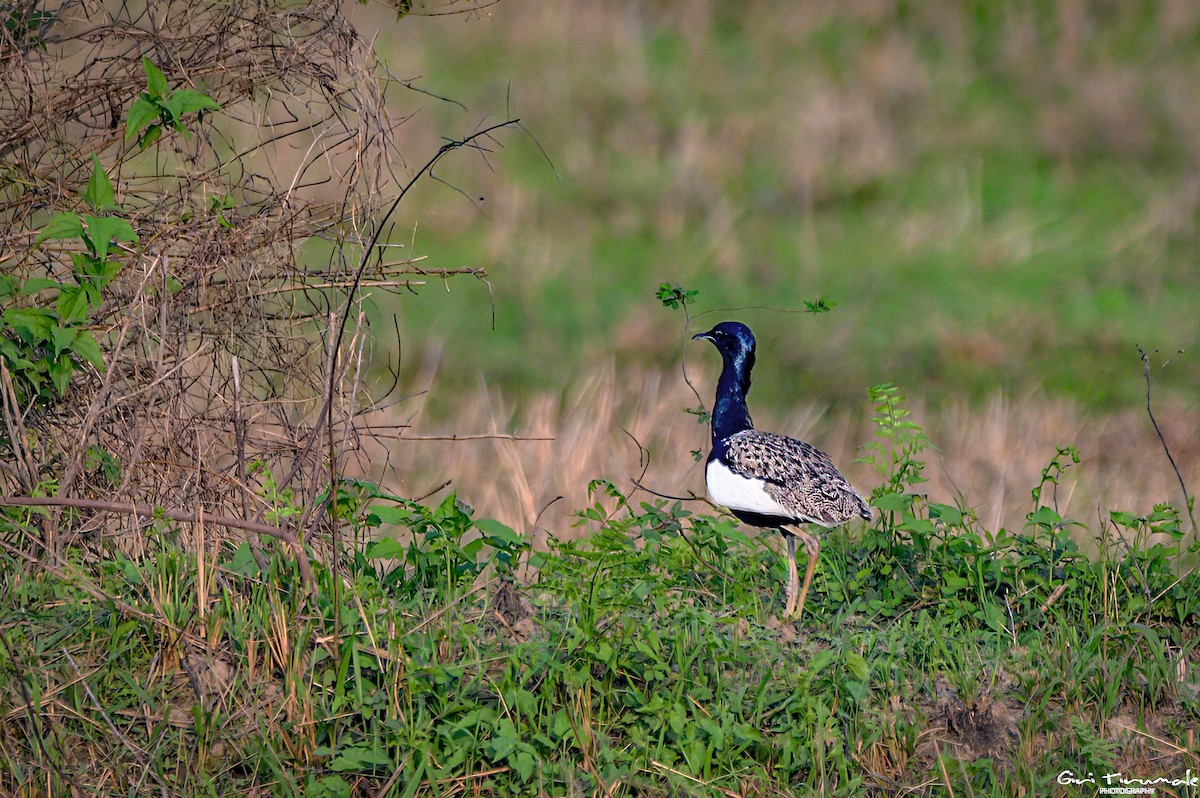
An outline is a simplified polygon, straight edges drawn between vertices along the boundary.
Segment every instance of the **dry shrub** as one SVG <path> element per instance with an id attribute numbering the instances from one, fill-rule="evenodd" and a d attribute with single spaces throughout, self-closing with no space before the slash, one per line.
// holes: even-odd
<path id="1" fill-rule="evenodd" d="M 236 1 L 216 4 L 99 2 L 67 3 L 52 16 L 39 16 L 34 3 L 15 9 L 0 39 L 0 220 L 0 253 L 5 271 L 20 283 L 39 276 L 69 282 L 78 239 L 33 244 L 38 232 L 57 212 L 89 212 L 79 199 L 95 153 L 114 186 L 121 213 L 134 226 L 140 241 L 115 253 L 123 268 L 88 323 L 105 351 L 105 370 L 80 367 L 61 401 L 4 403 L 5 417 L 30 431 L 0 440 L 29 469 L 4 469 L 3 493 L 57 492 L 57 496 L 119 500 L 263 519 L 262 484 L 268 479 L 306 507 L 328 482 L 327 446 L 318 444 L 323 405 L 330 404 L 337 446 L 353 447 L 352 419 L 375 401 L 365 386 L 364 307 L 346 299 L 379 212 L 408 177 L 398 151 L 374 52 L 334 4 Z M 126 114 L 147 84 L 143 56 L 164 71 L 171 89 L 200 89 L 221 105 L 207 120 L 185 117 L 190 133 L 169 129 L 145 150 L 125 137 Z M 420 266 L 390 247 L 372 261 L 364 283 L 398 291 Z M 343 324 L 346 333 L 333 366 L 327 350 Z M 107 518 L 71 529 L 116 532 Z M 18 301 L 46 304 L 45 293 Z M 115 458 L 120 475 L 101 468 Z"/>

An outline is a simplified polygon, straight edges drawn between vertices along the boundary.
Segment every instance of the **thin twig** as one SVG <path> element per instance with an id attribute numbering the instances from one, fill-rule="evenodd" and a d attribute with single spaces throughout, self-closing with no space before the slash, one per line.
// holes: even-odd
<path id="1" fill-rule="evenodd" d="M 0 405 L 3 409 L 4 418 L 14 456 L 23 485 L 26 490 L 32 490 L 37 481 L 37 470 L 32 458 L 32 453 L 27 447 L 28 440 L 14 386 L 10 374 L 4 361 L 0 359 Z"/>
<path id="2" fill-rule="evenodd" d="M 114 369 L 105 369 L 101 387 L 90 403 L 82 426 L 76 437 L 76 443 L 60 480 L 58 494 L 65 497 L 71 495 L 76 480 L 85 460 L 85 454 L 92 429 L 101 414 L 108 406 L 108 398 L 111 390 Z M 130 325 L 127 318 L 122 324 L 119 337 L 109 356 L 109 363 L 116 363 L 123 352 Z M 52 526 L 57 529 L 58 520 L 56 516 L 52 522 Z"/>
<path id="3" fill-rule="evenodd" d="M 1193 534 L 1197 532 L 1197 527 L 1190 496 L 1186 485 L 1179 468 L 1173 456 L 1162 432 L 1153 414 L 1151 403 L 1151 380 L 1149 355 L 1138 344 L 1137 348 L 1141 357 L 1146 385 L 1146 407 L 1149 418 L 1178 480 L 1184 498 L 1184 508 L 1187 512 L 1191 521 Z"/>
<path id="4" fill-rule="evenodd" d="M 337 489 L 338 475 L 337 450 L 335 446 L 333 416 L 331 410 L 325 414 L 328 451 L 328 511 L 331 534 L 332 551 L 330 560 L 331 568 L 333 600 L 333 634 L 335 651 L 340 650 L 341 580 L 339 573 L 340 531 L 339 526 Z M 336 362 L 337 354 L 331 347 L 330 360 L 331 368 Z M 329 389 L 333 389 L 333 376 L 331 371 Z"/>
<path id="5" fill-rule="evenodd" d="M 239 360 L 236 355 L 231 357 L 231 364 L 233 395 L 233 407 L 232 411 L 238 462 L 239 486 L 238 492 L 241 503 L 243 520 L 250 520 L 249 503 L 249 484 L 245 450 L 245 420 L 242 414 L 241 403 L 241 381 Z M 254 558 L 261 571 L 265 573 L 269 567 L 269 563 L 256 537 L 249 537 L 247 540 Z"/>
<path id="6" fill-rule="evenodd" d="M 326 415 L 331 413 L 333 396 L 334 364 L 338 355 L 351 308 L 354 303 L 366 269 L 374 253 L 380 237 L 389 220 L 417 181 L 430 171 L 444 155 L 464 146 L 468 146 L 500 129 L 519 123 L 520 119 L 511 119 L 477 131 L 466 138 L 451 141 L 443 145 L 406 183 L 388 209 L 377 222 L 371 240 L 362 252 L 359 265 L 345 299 L 329 355 L 330 361 L 326 371 L 327 380 L 321 409 L 313 429 L 287 477 L 280 482 L 281 487 L 286 486 L 294 479 L 315 443 L 324 424 Z"/>
<path id="7" fill-rule="evenodd" d="M 422 495 L 418 497 L 414 497 L 412 501 L 419 503 L 452 484 L 452 480 L 445 480 L 444 482 Z"/>
<path id="8" fill-rule="evenodd" d="M 660 498 L 679 501 L 702 501 L 707 503 L 715 508 L 716 506 L 703 497 L 697 495 L 693 492 L 689 491 L 688 495 L 684 496 L 662 493 L 646 486 L 635 478 L 633 481 L 637 488 Z"/>

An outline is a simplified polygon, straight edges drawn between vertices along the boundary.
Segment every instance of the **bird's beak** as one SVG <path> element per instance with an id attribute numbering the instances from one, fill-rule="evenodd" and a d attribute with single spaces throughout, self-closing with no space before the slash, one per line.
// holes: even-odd
<path id="1" fill-rule="evenodd" d="M 709 332 L 702 332 L 694 335 L 692 338 L 694 340 L 702 339 L 712 341 L 712 338 Z"/>

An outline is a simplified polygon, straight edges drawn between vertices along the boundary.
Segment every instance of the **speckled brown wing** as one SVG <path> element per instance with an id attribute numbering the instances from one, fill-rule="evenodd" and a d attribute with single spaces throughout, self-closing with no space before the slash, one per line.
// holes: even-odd
<path id="1" fill-rule="evenodd" d="M 813 523 L 828 527 L 840 525 L 857 516 L 870 520 L 871 516 L 865 501 L 836 469 L 828 456 L 809 444 L 789 437 L 750 429 L 732 435 L 726 441 L 725 460 L 732 471 L 747 478 L 763 480 L 766 493 L 795 515 L 798 521 Z"/>

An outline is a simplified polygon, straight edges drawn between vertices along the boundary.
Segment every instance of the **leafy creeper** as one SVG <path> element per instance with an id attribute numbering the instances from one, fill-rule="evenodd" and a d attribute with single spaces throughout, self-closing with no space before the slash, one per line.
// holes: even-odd
<path id="1" fill-rule="evenodd" d="M 184 114 L 196 113 L 201 120 L 205 111 L 219 110 L 220 105 L 205 93 L 192 89 L 178 89 L 171 91 L 165 74 L 144 56 L 141 62 L 147 79 L 147 88 L 132 105 L 126 120 L 125 139 L 127 143 L 137 138 L 140 149 L 144 150 L 160 138 L 165 127 L 169 128 L 190 137 L 190 131 L 183 121 Z"/>
<path id="2" fill-rule="evenodd" d="M 104 289 L 120 272 L 121 262 L 109 259 L 116 242 L 137 242 L 138 238 L 129 221 L 109 213 L 120 210 L 114 190 L 97 157 L 93 152 L 93 171 L 81 195 L 83 202 L 94 213 L 81 214 L 71 211 L 58 214 L 45 225 L 36 240 L 37 245 L 49 240 L 80 240 L 85 250 L 70 253 L 73 283 L 66 283 L 47 277 L 36 277 L 19 284 L 8 275 L 0 283 L 0 329 L 4 334 L 0 341 L 0 355 L 11 373 L 22 402 L 35 397 L 43 401 L 63 396 L 75 370 L 84 362 L 103 372 L 104 362 L 100 348 L 91 332 L 85 328 L 90 313 L 102 306 Z M 52 307 L 43 303 L 30 307 L 20 306 L 17 301 L 52 289 L 58 291 Z"/>

